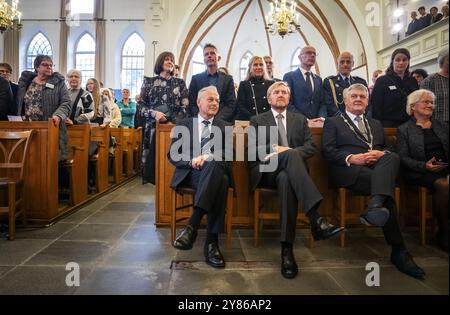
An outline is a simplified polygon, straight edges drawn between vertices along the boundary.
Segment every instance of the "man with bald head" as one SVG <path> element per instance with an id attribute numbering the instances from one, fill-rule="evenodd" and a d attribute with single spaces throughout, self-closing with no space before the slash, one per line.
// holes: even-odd
<path id="1" fill-rule="evenodd" d="M 287 82 L 291 90 L 291 97 L 288 111 L 300 113 L 307 117 L 309 121 L 315 122 L 323 120 L 323 118 L 327 117 L 327 111 L 325 103 L 324 104 L 322 81 L 321 77 L 311 71 L 312 67 L 316 64 L 316 49 L 311 46 L 305 46 L 301 51 L 298 57 L 300 61 L 300 65 L 298 69 L 284 75 L 283 81 Z"/>
<path id="2" fill-rule="evenodd" d="M 324 79 L 323 85 L 324 97 L 327 109 L 327 114 L 331 117 L 339 115 L 345 110 L 345 105 L 343 101 L 343 90 L 354 84 L 362 84 L 367 87 L 368 85 L 365 79 L 351 75 L 354 65 L 354 56 L 349 52 L 342 52 L 339 56 L 337 60 L 338 74 L 334 76 L 330 76 Z"/>

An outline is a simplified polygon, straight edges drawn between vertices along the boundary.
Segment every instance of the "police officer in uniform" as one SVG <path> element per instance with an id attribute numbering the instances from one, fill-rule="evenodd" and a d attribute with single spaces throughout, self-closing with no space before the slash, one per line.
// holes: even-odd
<path id="1" fill-rule="evenodd" d="M 354 56 L 349 52 L 342 52 L 338 58 L 338 74 L 334 76 L 330 76 L 324 79 L 323 86 L 325 97 L 325 101 L 327 108 L 327 113 L 329 117 L 336 116 L 345 111 L 345 105 L 343 101 L 343 90 L 357 83 L 365 85 L 367 87 L 367 82 L 362 78 L 350 75 L 354 65 Z"/>

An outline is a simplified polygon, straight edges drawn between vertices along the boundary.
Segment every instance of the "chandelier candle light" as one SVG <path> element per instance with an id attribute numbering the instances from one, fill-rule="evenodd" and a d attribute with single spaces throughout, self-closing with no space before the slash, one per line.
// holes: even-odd
<path id="1" fill-rule="evenodd" d="M 300 30 L 299 19 L 299 15 L 296 11 L 296 4 L 295 0 L 291 0 L 289 5 L 286 0 L 273 0 L 270 4 L 270 10 L 269 14 L 265 17 L 267 26 L 266 29 L 269 32 L 274 35 L 279 34 L 283 39 L 285 35 L 288 35 Z"/>
<path id="2" fill-rule="evenodd" d="M 17 30 L 21 28 L 21 24 L 20 24 L 22 13 L 18 10 L 18 6 L 19 0 L 12 0 L 10 5 L 4 0 L 0 0 L 0 32 L 2 33 L 10 29 Z"/>

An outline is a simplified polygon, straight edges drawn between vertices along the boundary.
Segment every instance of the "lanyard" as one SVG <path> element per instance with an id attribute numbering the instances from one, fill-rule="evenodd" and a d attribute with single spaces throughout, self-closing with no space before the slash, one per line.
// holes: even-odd
<path id="1" fill-rule="evenodd" d="M 359 139 L 369 146 L 370 150 L 373 150 L 373 138 L 370 125 L 369 124 L 366 118 L 364 116 L 364 123 L 366 126 L 368 133 L 368 135 L 370 142 L 365 139 L 365 137 L 361 137 L 360 135 L 349 122 L 345 117 L 343 114 L 340 115 L 344 121 L 356 136 Z"/>

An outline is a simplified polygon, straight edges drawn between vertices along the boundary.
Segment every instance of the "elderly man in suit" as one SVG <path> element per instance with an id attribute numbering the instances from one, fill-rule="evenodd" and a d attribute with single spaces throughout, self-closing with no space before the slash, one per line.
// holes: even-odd
<path id="1" fill-rule="evenodd" d="M 227 191 L 232 184 L 231 167 L 225 160 L 225 129 L 229 124 L 216 116 L 219 110 L 219 93 L 213 85 L 199 90 L 197 103 L 199 111 L 197 116 L 180 121 L 175 128 L 173 133 L 174 137 L 168 157 L 171 162 L 176 168 L 173 176 L 171 185 L 173 189 L 184 186 L 193 187 L 196 191 L 194 202 L 194 211 L 186 227 L 176 239 L 172 245 L 176 248 L 182 250 L 188 250 L 192 248 L 197 236 L 197 230 L 204 215 L 207 214 L 207 236 L 204 248 L 205 262 L 215 268 L 225 268 L 225 262 L 218 244 L 218 234 L 223 232 Z M 218 144 L 217 140 L 223 140 Z M 180 146 L 180 142 L 185 144 Z M 220 144 L 220 148 L 215 146 Z"/>
<path id="2" fill-rule="evenodd" d="M 251 124 L 256 132 L 249 134 L 249 152 L 260 152 L 262 147 L 266 152 L 272 152 L 265 156 L 258 156 L 256 161 L 250 162 L 251 174 L 251 190 L 255 190 L 257 186 L 272 187 L 277 188 L 280 207 L 282 257 L 281 272 L 285 278 L 294 278 L 299 271 L 293 253 L 293 244 L 295 239 L 297 211 L 299 203 L 309 219 L 313 236 L 316 241 L 329 238 L 339 233 L 343 229 L 330 224 L 318 214 L 317 210 L 323 198 L 308 174 L 306 159 L 310 158 L 316 151 L 308 125 L 307 120 L 302 114 L 289 112 L 287 110 L 290 94 L 288 83 L 280 81 L 273 84 L 266 93 L 272 110 L 251 118 Z M 270 170 L 265 167 L 275 162 L 276 170 Z M 265 132 L 265 136 L 260 132 Z"/>
<path id="3" fill-rule="evenodd" d="M 284 75 L 283 81 L 288 82 L 291 92 L 291 97 L 289 111 L 301 113 L 314 122 L 323 120 L 323 118 L 327 117 L 327 109 L 324 100 L 322 81 L 321 77 L 313 73 L 310 69 L 316 64 L 316 49 L 311 46 L 305 46 L 301 51 L 298 57 L 300 61 L 300 68 Z"/>
<path id="4" fill-rule="evenodd" d="M 199 111 L 197 105 L 197 97 L 200 90 L 205 87 L 214 86 L 217 88 L 220 98 L 220 106 L 217 118 L 230 122 L 234 121 L 235 110 L 236 106 L 236 96 L 233 78 L 231 76 L 218 71 L 218 63 L 220 60 L 220 56 L 218 55 L 217 48 L 212 44 L 206 44 L 203 49 L 204 61 L 207 67 L 207 71 L 193 76 L 189 88 L 189 112 L 191 117 L 195 117 Z"/>
<path id="5" fill-rule="evenodd" d="M 368 225 L 382 226 L 385 238 L 388 244 L 392 246 L 391 262 L 402 272 L 416 278 L 424 278 L 425 272 L 416 265 L 412 257 L 407 250 L 398 224 L 394 199 L 395 182 L 399 167 L 400 160 L 397 154 L 387 150 L 386 139 L 383 127 L 379 121 L 366 117 L 364 114 L 368 105 L 369 92 L 363 84 L 354 84 L 344 91 L 345 112 L 338 116 L 329 118 L 325 121 L 322 140 L 324 157 L 330 162 L 330 178 L 331 186 L 338 187 L 344 187 L 358 194 L 370 196 L 368 207 L 360 217 L 361 223 Z"/>

